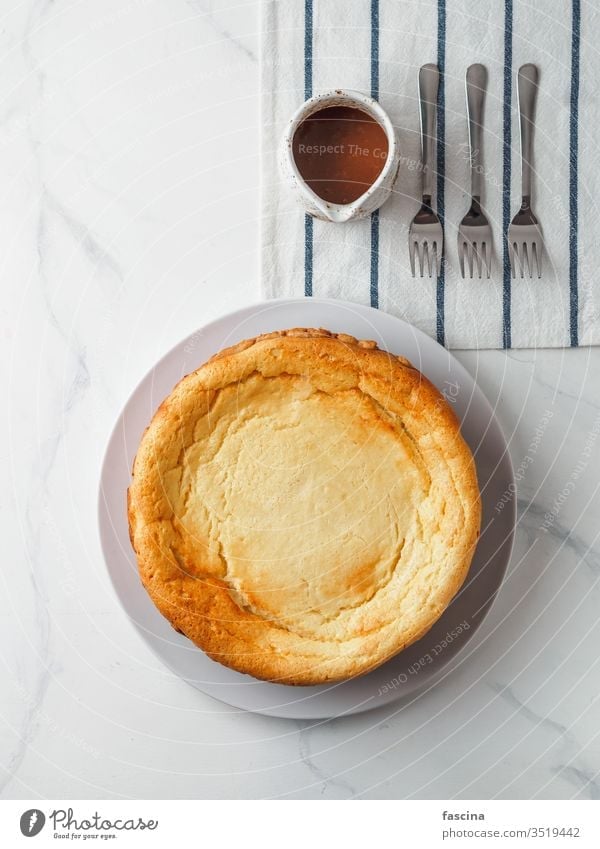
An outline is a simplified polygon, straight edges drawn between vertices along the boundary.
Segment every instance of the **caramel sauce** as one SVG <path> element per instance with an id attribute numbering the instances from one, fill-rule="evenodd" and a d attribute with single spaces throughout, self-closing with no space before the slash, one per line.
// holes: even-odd
<path id="1" fill-rule="evenodd" d="M 361 197 L 376 180 L 386 163 L 388 152 L 388 140 L 383 127 L 367 113 L 357 108 L 345 106 L 325 107 L 312 114 L 300 124 L 294 135 L 292 144 L 294 160 L 302 177 L 314 192 L 325 201 L 335 204 L 349 204 Z"/>

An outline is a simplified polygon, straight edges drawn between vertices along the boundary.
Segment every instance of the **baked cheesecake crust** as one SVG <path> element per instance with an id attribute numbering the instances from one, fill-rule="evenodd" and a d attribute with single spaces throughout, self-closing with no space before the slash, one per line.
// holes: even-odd
<path id="1" fill-rule="evenodd" d="M 213 659 L 255 677 L 288 684 L 313 684 L 346 679 L 371 670 L 427 633 L 464 583 L 480 531 L 480 498 L 473 458 L 460 433 L 458 422 L 446 400 L 408 361 L 377 349 L 376 343 L 322 330 L 301 328 L 266 334 L 224 350 L 179 383 L 157 411 L 139 446 L 128 496 L 129 528 L 143 584 L 162 615 Z"/>

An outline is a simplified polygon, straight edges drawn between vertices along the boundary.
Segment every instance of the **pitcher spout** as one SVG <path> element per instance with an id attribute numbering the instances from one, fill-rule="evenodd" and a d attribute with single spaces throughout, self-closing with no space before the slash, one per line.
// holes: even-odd
<path id="1" fill-rule="evenodd" d="M 317 197 L 312 200 L 314 204 L 317 208 L 319 217 L 334 223 L 344 223 L 357 216 L 357 213 L 360 207 L 357 203 L 338 205 L 328 203 Z"/>

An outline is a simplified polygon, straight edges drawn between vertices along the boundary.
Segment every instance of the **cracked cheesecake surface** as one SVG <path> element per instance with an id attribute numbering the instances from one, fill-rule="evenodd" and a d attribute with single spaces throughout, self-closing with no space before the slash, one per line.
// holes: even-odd
<path id="1" fill-rule="evenodd" d="M 405 360 L 378 350 L 374 343 L 316 329 L 297 329 L 264 335 L 225 350 L 180 382 L 160 407 L 142 439 L 135 462 L 128 500 L 130 532 L 144 586 L 161 612 L 180 631 L 217 661 L 256 677 L 284 683 L 311 684 L 345 679 L 369 671 L 423 635 L 443 612 L 466 578 L 479 531 L 480 501 L 474 464 L 451 408 L 433 386 Z"/>

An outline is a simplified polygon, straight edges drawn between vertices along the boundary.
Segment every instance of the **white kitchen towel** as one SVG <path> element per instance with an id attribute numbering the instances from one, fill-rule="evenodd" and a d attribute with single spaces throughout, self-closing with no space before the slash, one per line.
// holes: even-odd
<path id="1" fill-rule="evenodd" d="M 266 297 L 315 296 L 341 298 L 378 307 L 412 322 L 450 348 L 555 347 L 600 344 L 600 287 L 596 276 L 600 257 L 600 153 L 600 63 L 597 48 L 600 38 L 600 12 L 583 0 L 326 0 L 262 0 L 262 281 Z M 402 154 L 399 176 L 392 198 L 368 220 L 334 225 L 305 217 L 278 171 L 278 146 L 291 113 L 313 93 L 339 87 L 359 89 L 378 99 L 396 125 Z M 438 279 L 411 278 L 406 230 L 417 208 L 420 190 L 417 76 L 420 65 L 435 61 L 442 72 L 439 96 L 437 206 L 445 222 L 446 268 Z M 486 65 L 489 77 L 484 136 L 485 203 L 494 229 L 495 250 L 492 280 L 462 280 L 457 272 L 457 225 L 468 206 L 469 174 L 464 80 L 467 67 L 477 61 Z M 535 140 L 534 206 L 544 232 L 546 252 L 542 279 L 511 280 L 504 233 L 520 201 L 519 131 L 516 97 L 516 70 L 527 61 L 537 63 L 540 73 Z"/>

